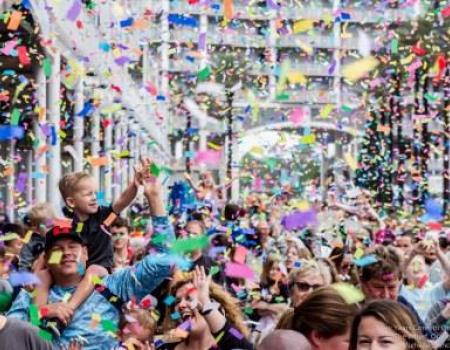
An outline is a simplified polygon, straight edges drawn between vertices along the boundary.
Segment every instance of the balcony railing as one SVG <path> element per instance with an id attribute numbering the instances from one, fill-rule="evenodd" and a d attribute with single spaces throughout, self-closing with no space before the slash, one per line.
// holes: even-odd
<path id="1" fill-rule="evenodd" d="M 286 35 L 279 37 L 278 42 L 278 46 L 285 47 L 298 47 L 300 43 L 305 43 L 310 45 L 314 47 L 329 48 L 334 48 L 335 44 L 332 32 L 330 35 L 304 35 L 306 34 L 298 35 L 293 34 L 291 35 Z"/>

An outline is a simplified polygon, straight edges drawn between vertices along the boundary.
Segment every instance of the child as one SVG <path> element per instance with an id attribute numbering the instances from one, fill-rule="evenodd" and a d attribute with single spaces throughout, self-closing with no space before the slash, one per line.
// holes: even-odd
<path id="1" fill-rule="evenodd" d="M 156 328 L 156 321 L 152 316 L 150 311 L 139 308 L 135 308 L 124 312 L 121 328 L 120 335 L 122 345 L 121 349 L 149 350 L 153 349 L 153 338 Z"/>
<path id="2" fill-rule="evenodd" d="M 19 261 L 19 270 L 24 271 L 31 271 L 34 264 L 44 250 L 45 240 L 45 235 L 53 221 L 56 217 L 51 207 L 48 203 L 41 203 L 32 207 L 27 217 L 26 223 L 32 232 L 31 238 L 29 240 L 21 249 Z"/>
<path id="3" fill-rule="evenodd" d="M 79 234 L 86 241 L 88 252 L 88 260 L 84 278 L 66 305 L 70 314 L 94 291 L 94 285 L 91 281 L 93 276 L 103 277 L 110 272 L 113 266 L 114 255 L 111 236 L 107 229 L 114 220 L 135 198 L 139 186 L 149 171 L 150 165 L 150 159 L 142 159 L 140 166 L 136 170 L 134 179 L 114 203 L 108 207 L 98 205 L 96 197 L 97 187 L 94 180 L 88 173 L 82 172 L 71 173 L 64 176 L 59 183 L 59 188 L 63 199 L 68 208 L 73 214 L 72 229 Z M 35 303 L 39 308 L 47 303 L 49 288 L 51 284 L 51 276 L 47 269 L 38 273 L 41 283 L 37 288 Z M 47 323 L 47 327 L 58 336 L 63 325 L 55 320 Z"/>
<path id="4" fill-rule="evenodd" d="M 23 239 L 24 231 L 23 226 L 17 223 L 7 223 L 2 226 L 0 233 L 3 237 L 6 255 L 7 260 L 10 265 L 10 270 L 17 270 L 19 259 L 19 255 L 23 245 Z"/>

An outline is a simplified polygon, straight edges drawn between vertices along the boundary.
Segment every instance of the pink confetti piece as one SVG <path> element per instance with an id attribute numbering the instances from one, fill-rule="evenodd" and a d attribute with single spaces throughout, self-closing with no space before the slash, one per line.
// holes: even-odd
<path id="1" fill-rule="evenodd" d="M 236 278 L 253 279 L 254 277 L 254 273 L 252 269 L 246 265 L 242 264 L 230 262 L 226 264 L 225 273 L 226 276 Z"/>

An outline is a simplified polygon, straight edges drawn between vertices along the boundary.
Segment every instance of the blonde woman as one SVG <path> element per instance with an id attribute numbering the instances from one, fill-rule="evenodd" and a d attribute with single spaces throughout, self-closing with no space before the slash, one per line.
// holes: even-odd
<path id="1" fill-rule="evenodd" d="M 218 349 L 223 350 L 240 349 L 244 350 L 253 348 L 252 344 L 247 340 L 248 331 L 244 324 L 241 312 L 238 306 L 238 302 L 231 297 L 223 288 L 211 281 L 211 276 L 207 276 L 203 267 L 197 266 L 192 277 L 185 277 L 179 280 L 172 286 L 170 295 L 176 298 L 172 309 L 166 315 L 164 326 L 165 331 L 170 335 L 175 335 L 179 338 L 171 344 L 167 341 L 156 345 L 158 349 L 193 350 Z"/>

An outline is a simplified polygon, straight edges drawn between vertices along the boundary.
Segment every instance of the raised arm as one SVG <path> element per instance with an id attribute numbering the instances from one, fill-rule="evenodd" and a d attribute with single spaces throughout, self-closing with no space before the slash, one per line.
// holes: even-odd
<path id="1" fill-rule="evenodd" d="M 120 214 L 124 209 L 128 207 L 135 198 L 136 197 L 139 186 L 143 184 L 144 177 L 148 177 L 151 161 L 149 158 L 144 158 L 140 160 L 140 164 L 135 167 L 135 172 L 134 179 L 122 193 L 117 200 L 113 203 L 112 208 L 116 214 Z"/>

